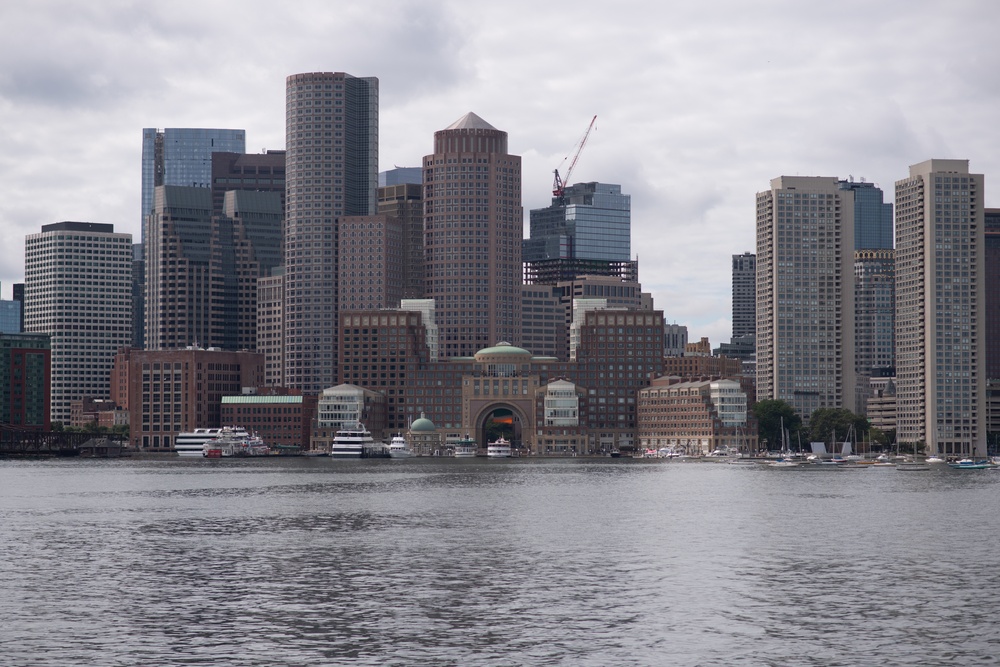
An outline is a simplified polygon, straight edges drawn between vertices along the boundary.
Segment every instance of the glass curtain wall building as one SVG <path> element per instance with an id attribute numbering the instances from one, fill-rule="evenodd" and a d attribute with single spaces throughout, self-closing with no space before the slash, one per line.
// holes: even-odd
<path id="1" fill-rule="evenodd" d="M 630 281 L 637 281 L 636 263 L 630 260 L 630 195 L 621 193 L 621 185 L 591 182 L 575 184 L 565 189 L 563 199 L 553 198 L 551 206 L 530 211 L 530 237 L 522 241 L 522 251 L 525 268 L 525 282 L 533 284 L 553 284 L 561 280 L 570 280 L 584 274 L 617 276 Z"/>
<path id="2" fill-rule="evenodd" d="M 839 181 L 839 189 L 852 191 L 854 195 L 854 222 L 855 250 L 893 249 L 894 224 L 892 203 L 884 203 L 884 192 L 873 183 L 862 181 L 854 183 L 853 179 Z"/>

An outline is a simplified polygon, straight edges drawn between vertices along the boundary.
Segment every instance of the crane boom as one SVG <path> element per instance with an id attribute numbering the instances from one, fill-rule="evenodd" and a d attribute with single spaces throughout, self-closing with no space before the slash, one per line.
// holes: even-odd
<path id="1" fill-rule="evenodd" d="M 596 121 L 597 115 L 594 115 L 586 131 L 580 141 L 577 143 L 575 152 L 567 170 L 565 181 L 560 177 L 558 168 L 554 170 L 553 196 L 562 201 L 564 197 L 565 187 L 569 183 L 574 168 L 587 141 Z"/>

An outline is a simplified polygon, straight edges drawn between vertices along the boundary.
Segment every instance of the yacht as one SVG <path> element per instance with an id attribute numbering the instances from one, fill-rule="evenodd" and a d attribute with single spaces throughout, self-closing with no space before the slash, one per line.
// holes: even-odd
<path id="1" fill-rule="evenodd" d="M 471 458 L 477 456 L 478 446 L 476 441 L 467 435 L 465 438 L 455 443 L 454 450 L 454 457 L 459 458 Z"/>
<path id="2" fill-rule="evenodd" d="M 359 422 L 345 423 L 342 429 L 338 430 L 331 444 L 330 456 L 334 458 L 360 458 L 365 455 L 365 447 L 372 448 L 375 443 L 370 432 Z"/>
<path id="3" fill-rule="evenodd" d="M 208 442 L 218 437 L 223 429 L 219 428 L 198 428 L 193 431 L 180 433 L 175 437 L 174 451 L 181 457 L 193 457 L 202 458 L 204 455 L 204 445 Z M 243 437 L 249 438 L 250 434 L 243 429 L 239 429 L 239 434 Z"/>
<path id="4" fill-rule="evenodd" d="M 404 459 L 413 456 L 412 451 L 404 437 L 398 434 L 391 438 L 389 449 L 389 457 L 395 459 Z"/>
<path id="5" fill-rule="evenodd" d="M 511 449 L 510 442 L 505 439 L 502 436 L 494 442 L 488 444 L 487 451 L 487 458 L 507 458 L 511 457 Z"/>
<path id="6" fill-rule="evenodd" d="M 214 438 L 204 443 L 201 456 L 208 458 L 267 456 L 270 452 L 269 448 L 256 433 L 250 434 L 244 429 L 237 427 L 222 427 Z"/>

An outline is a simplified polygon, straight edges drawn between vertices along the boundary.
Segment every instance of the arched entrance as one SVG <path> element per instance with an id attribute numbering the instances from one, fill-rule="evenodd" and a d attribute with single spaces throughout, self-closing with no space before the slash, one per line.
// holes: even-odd
<path id="1" fill-rule="evenodd" d="M 523 415 L 517 408 L 508 404 L 501 403 L 491 405 L 482 410 L 475 420 L 475 431 L 477 435 L 477 441 L 483 445 L 493 442 L 502 437 L 509 441 L 514 449 L 524 447 L 523 431 L 525 423 Z"/>

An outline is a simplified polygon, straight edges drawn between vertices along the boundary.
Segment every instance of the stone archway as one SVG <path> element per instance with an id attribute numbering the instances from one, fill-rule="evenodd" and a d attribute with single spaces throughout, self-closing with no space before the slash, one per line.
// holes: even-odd
<path id="1" fill-rule="evenodd" d="M 477 442 L 484 446 L 502 436 L 509 441 L 514 449 L 526 447 L 524 431 L 531 426 L 527 423 L 525 416 L 519 408 L 506 402 L 496 402 L 488 405 L 481 409 L 474 421 L 474 426 Z"/>

